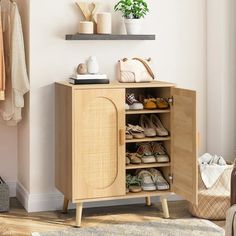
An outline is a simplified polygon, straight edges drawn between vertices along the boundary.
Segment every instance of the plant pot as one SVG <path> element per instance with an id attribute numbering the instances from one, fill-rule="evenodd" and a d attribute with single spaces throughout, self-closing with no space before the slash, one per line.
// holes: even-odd
<path id="1" fill-rule="evenodd" d="M 124 19 L 125 24 L 126 28 L 126 31 L 128 35 L 135 35 L 140 34 L 141 28 L 141 19 Z"/>

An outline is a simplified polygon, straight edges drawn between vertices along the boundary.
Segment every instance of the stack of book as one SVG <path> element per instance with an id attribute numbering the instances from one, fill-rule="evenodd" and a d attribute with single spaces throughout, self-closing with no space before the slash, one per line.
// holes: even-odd
<path id="1" fill-rule="evenodd" d="M 86 74 L 82 75 L 78 74 L 74 76 L 73 76 L 69 79 L 69 83 L 76 85 L 83 84 L 109 84 L 109 80 L 106 74 Z"/>

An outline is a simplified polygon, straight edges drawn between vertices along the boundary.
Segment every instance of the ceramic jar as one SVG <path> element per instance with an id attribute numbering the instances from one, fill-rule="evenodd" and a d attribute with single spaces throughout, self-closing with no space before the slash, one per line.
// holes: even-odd
<path id="1" fill-rule="evenodd" d="M 111 34 L 112 32 L 112 20 L 111 13 L 107 12 L 103 12 L 105 13 L 98 13 L 97 16 L 97 33 L 100 34 Z"/>
<path id="2" fill-rule="evenodd" d="M 79 33 L 82 34 L 93 34 L 94 32 L 94 23 L 90 21 L 81 21 L 79 25 Z"/>
<path id="3" fill-rule="evenodd" d="M 87 64 L 87 69 L 89 74 L 98 74 L 99 72 L 99 66 L 97 60 L 98 59 L 94 56 L 91 56 L 88 61 Z"/>

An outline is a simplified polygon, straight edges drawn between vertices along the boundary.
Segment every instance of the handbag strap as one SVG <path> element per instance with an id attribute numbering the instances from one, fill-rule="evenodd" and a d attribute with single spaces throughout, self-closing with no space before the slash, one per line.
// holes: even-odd
<path id="1" fill-rule="evenodd" d="M 137 60 L 141 62 L 144 66 L 150 75 L 153 79 L 154 81 L 155 77 L 155 76 L 151 68 L 146 61 L 140 58 L 133 58 L 133 60 Z"/>

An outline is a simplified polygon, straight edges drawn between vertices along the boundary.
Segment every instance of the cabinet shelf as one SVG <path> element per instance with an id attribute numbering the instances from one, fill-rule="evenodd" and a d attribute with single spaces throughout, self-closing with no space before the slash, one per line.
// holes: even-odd
<path id="1" fill-rule="evenodd" d="M 152 138 L 136 139 L 126 140 L 126 143 L 134 143 L 147 142 L 162 141 L 166 141 L 170 140 L 170 136 L 166 137 L 156 137 Z"/>
<path id="2" fill-rule="evenodd" d="M 172 194 L 171 190 L 166 190 L 168 191 L 143 191 L 136 193 L 130 193 L 130 192 L 126 194 L 126 198 L 137 198 L 142 197 L 157 196 L 164 196 Z"/>
<path id="3" fill-rule="evenodd" d="M 80 34 L 76 33 L 78 34 L 69 34 L 65 36 L 65 39 L 68 40 L 155 40 L 156 36 L 154 34 L 142 35 L 117 35 L 113 34 L 113 35 L 88 34 Z"/>
<path id="4" fill-rule="evenodd" d="M 126 170 L 138 169 L 149 168 L 154 168 L 163 167 L 167 167 L 171 166 L 171 163 L 153 163 L 151 164 L 132 164 L 126 165 Z"/>
<path id="5" fill-rule="evenodd" d="M 170 113 L 170 109 L 161 110 L 159 109 L 149 110 L 145 109 L 143 110 L 126 110 L 126 115 L 139 114 L 149 114 L 164 113 Z"/>

